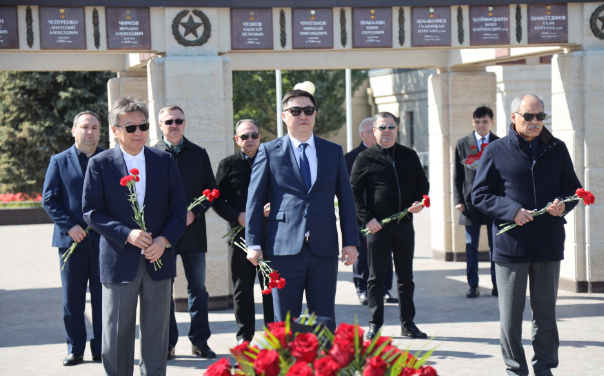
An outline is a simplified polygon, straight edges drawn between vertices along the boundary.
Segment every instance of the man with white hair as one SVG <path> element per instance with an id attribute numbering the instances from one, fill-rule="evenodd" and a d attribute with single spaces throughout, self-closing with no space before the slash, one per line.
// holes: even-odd
<path id="1" fill-rule="evenodd" d="M 360 239 L 360 247 L 357 249 L 359 254 L 356 262 L 353 266 L 353 279 L 361 305 L 368 305 L 367 292 L 367 283 L 369 275 L 369 271 L 367 257 L 367 241 L 363 235 L 359 233 Z M 349 177 L 354 163 L 358 155 L 363 151 L 372 146 L 377 142 L 373 130 L 373 117 L 363 119 L 359 126 L 359 132 L 362 140 L 359 146 L 345 155 L 345 159 Z M 392 287 L 393 273 L 392 257 L 389 253 L 389 259 L 387 273 L 384 282 L 384 301 L 387 303 L 398 303 L 398 298 L 393 297 L 389 291 Z M 362 222 L 358 221 L 359 226 L 363 226 Z"/>

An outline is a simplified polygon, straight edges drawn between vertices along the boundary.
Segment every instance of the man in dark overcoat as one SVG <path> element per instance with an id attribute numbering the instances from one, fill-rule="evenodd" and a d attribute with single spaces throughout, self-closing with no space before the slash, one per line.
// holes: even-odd
<path id="1" fill-rule="evenodd" d="M 207 343 L 211 335 L 208 316 L 208 308 L 209 296 L 205 286 L 207 242 L 205 214 L 212 204 L 206 200 L 192 209 L 187 211 L 187 227 L 175 247 L 175 255 L 180 254 L 187 281 L 188 305 L 191 322 L 188 336 L 192 344 L 192 354 L 205 358 L 215 358 L 216 356 Z M 189 141 L 184 135 L 186 123 L 184 112 L 179 106 L 167 106 L 159 110 L 158 116 L 160 129 L 164 135 L 154 147 L 172 154 L 175 160 L 185 189 L 187 201 L 189 205 L 195 198 L 202 196 L 205 189 L 216 189 L 217 187 L 208 154 L 205 149 Z M 169 361 L 175 355 L 175 347 L 178 340 L 178 330 L 174 312 L 175 306 L 172 298 L 170 317 L 170 329 L 169 344 L 167 356 Z"/>
<path id="2" fill-rule="evenodd" d="M 468 156 L 479 153 L 489 143 L 499 138 L 490 131 L 494 121 L 494 115 L 492 110 L 484 105 L 475 110 L 472 121 L 474 130 L 471 134 L 458 140 L 455 153 L 454 184 L 454 190 L 455 208 L 460 211 L 458 224 L 465 226 L 466 236 L 466 248 L 467 280 L 470 288 L 465 295 L 469 298 L 479 297 L 479 286 L 478 266 L 479 256 L 478 247 L 481 227 L 486 224 L 489 248 L 489 258 L 491 262 L 491 278 L 493 286 L 492 295 L 498 296 L 494 266 L 492 259 L 492 218 L 485 215 L 473 206 L 471 200 L 471 193 L 477 171 L 461 163 Z"/>
<path id="3" fill-rule="evenodd" d="M 508 135 L 490 144 L 482 155 L 472 192 L 472 203 L 483 213 L 494 219 L 493 231 L 497 232 L 501 225 L 508 222 L 517 223 L 517 227 L 494 237 L 493 251 L 499 294 L 501 346 L 508 375 L 528 375 L 529 371 L 522 343 L 522 322 L 526 299 L 527 283 L 530 278 L 530 302 L 532 313 L 532 344 L 534 351 L 532 362 L 535 375 L 552 375 L 551 369 L 557 367 L 559 342 L 555 311 L 560 271 L 560 262 L 564 258 L 565 222 L 564 216 L 576 206 L 577 201 L 561 202 L 565 198 L 572 196 L 581 185 L 575 173 L 572 161 L 565 143 L 555 137 L 542 125 L 545 118 L 543 99 L 533 94 L 523 94 L 514 99 L 511 106 L 512 120 Z M 548 213 L 534 217 L 530 213 L 545 206 Z"/>

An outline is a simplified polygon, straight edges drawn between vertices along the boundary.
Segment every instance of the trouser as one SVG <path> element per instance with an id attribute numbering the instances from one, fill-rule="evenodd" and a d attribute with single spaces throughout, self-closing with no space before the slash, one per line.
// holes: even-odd
<path id="1" fill-rule="evenodd" d="M 318 316 L 330 318 L 330 322 L 326 326 L 333 332 L 335 328 L 335 302 L 338 267 L 338 256 L 322 256 L 312 253 L 309 242 L 304 241 L 302 249 L 297 255 L 277 256 L 269 256 L 270 266 L 277 271 L 286 281 L 286 286 L 281 289 L 272 289 L 275 318 L 275 321 L 285 321 L 288 310 L 292 318 L 300 317 L 302 313 L 302 302 L 304 293 L 306 293 L 307 306 L 309 313 L 314 313 Z"/>
<path id="2" fill-rule="evenodd" d="M 357 260 L 353 265 L 353 281 L 357 291 L 357 295 L 367 294 L 367 283 L 369 276 L 369 272 L 367 250 L 367 240 L 361 233 L 359 236 L 360 246 L 357 248 L 358 252 L 358 256 Z M 393 273 L 392 258 L 389 254 L 389 266 L 384 282 L 384 292 L 392 290 L 393 277 L 394 271 Z"/>
<path id="3" fill-rule="evenodd" d="M 249 261 L 245 252 L 235 245 L 229 245 L 229 249 L 231 265 L 231 276 L 234 290 L 233 297 L 235 318 L 239 329 L 236 335 L 237 339 L 241 339 L 251 341 L 255 332 L 255 317 L 254 284 L 257 273 L 260 283 L 261 289 L 265 288 L 264 279 L 260 270 Z M 262 301 L 264 320 L 264 325 L 266 326 L 274 321 L 273 299 L 271 295 L 266 295 L 262 294 Z M 236 240 L 241 243 L 241 239 Z"/>
<path id="4" fill-rule="evenodd" d="M 368 284 L 368 303 L 371 316 L 370 325 L 381 327 L 383 323 L 384 311 L 383 291 L 384 279 L 387 273 L 388 263 L 388 256 L 391 252 L 397 279 L 397 290 L 399 301 L 399 318 L 402 325 L 406 325 L 415 318 L 415 308 L 413 300 L 414 291 L 413 272 L 413 265 L 415 234 L 412 221 L 401 223 L 391 223 L 384 226 L 381 230 L 374 234 L 368 234 L 368 261 L 370 273 Z"/>
<path id="5" fill-rule="evenodd" d="M 499 298 L 501 341 L 501 347 L 508 375 L 521 375 L 525 376 L 529 374 L 528 368 L 522 343 L 522 324 L 526 298 L 527 282 L 530 278 L 530 303 L 532 314 L 532 342 L 534 353 L 532 364 L 536 376 L 552 375 L 551 368 L 556 368 L 558 364 L 558 357 L 559 339 L 555 314 L 560 268 L 560 261 L 556 262 L 512 263 L 501 263 L 497 262 L 495 267 L 497 275 Z"/>
<path id="6" fill-rule="evenodd" d="M 475 226 L 465 226 L 466 232 L 466 252 L 467 274 L 467 280 L 470 287 L 479 286 L 479 281 L 478 270 L 479 254 L 478 249 L 481 225 Z M 489 250 L 490 270 L 493 289 L 497 290 L 496 276 L 495 271 L 495 264 L 492 260 L 493 244 L 493 235 L 492 222 L 486 225 L 488 238 Z"/>
<path id="7" fill-rule="evenodd" d="M 84 311 L 85 312 L 87 286 L 89 286 L 92 311 L 92 329 L 90 339 L 90 347 L 93 355 L 101 355 L 102 331 L 102 292 L 99 274 L 99 250 L 97 246 L 93 245 L 89 247 L 76 247 L 65 264 L 61 258 L 68 248 L 59 248 L 61 274 L 63 301 L 63 318 L 68 349 L 68 354 L 84 355 L 87 336 Z"/>
<path id="8" fill-rule="evenodd" d="M 146 376 L 166 375 L 170 303 L 170 291 L 171 283 L 170 279 L 156 281 L 151 278 L 148 272 L 147 265 L 148 261 L 141 255 L 137 273 L 133 281 L 126 283 L 103 284 L 103 312 L 102 361 L 106 376 L 132 376 L 134 369 L 134 356 L 137 302 L 140 297 L 139 335 L 140 345 L 140 358 L 139 366 L 141 375 Z"/>
<path id="9" fill-rule="evenodd" d="M 211 335 L 209 324 L 208 312 L 209 296 L 205 286 L 206 264 L 206 253 L 202 252 L 180 252 L 181 257 L 187 283 L 188 301 L 188 309 L 191 320 L 188 336 L 193 346 L 196 346 L 207 343 Z M 175 316 L 175 310 L 173 297 L 171 294 L 170 315 L 169 346 L 175 347 L 177 343 L 179 334 Z M 172 286 L 174 281 L 172 278 Z"/>

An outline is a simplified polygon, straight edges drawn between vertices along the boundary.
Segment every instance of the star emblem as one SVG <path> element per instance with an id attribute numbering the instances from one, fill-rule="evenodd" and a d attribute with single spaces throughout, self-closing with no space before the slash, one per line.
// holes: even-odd
<path id="1" fill-rule="evenodd" d="M 202 23 L 196 23 L 193 19 L 192 15 L 190 15 L 188 20 L 185 24 L 185 22 L 180 22 L 180 23 L 184 28 L 185 26 L 185 31 L 184 36 L 187 36 L 188 34 L 192 34 L 197 38 L 199 37 L 197 33 L 197 28 L 198 28 L 204 24 Z"/>
<path id="2" fill-rule="evenodd" d="M 596 17 L 602 22 L 602 26 L 601 30 L 604 31 L 604 16 L 600 17 Z"/>

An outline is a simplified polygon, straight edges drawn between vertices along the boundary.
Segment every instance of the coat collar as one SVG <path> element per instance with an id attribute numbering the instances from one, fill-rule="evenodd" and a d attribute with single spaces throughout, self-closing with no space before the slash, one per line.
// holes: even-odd
<path id="1" fill-rule="evenodd" d="M 72 165 L 72 169 L 75 170 L 79 178 L 83 179 L 84 177 L 83 175 L 81 166 L 80 166 L 78 154 L 76 149 L 75 144 L 69 149 L 69 160 Z"/>

